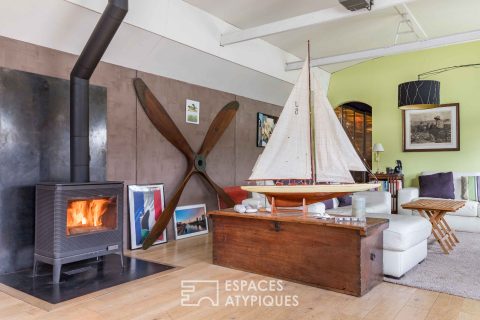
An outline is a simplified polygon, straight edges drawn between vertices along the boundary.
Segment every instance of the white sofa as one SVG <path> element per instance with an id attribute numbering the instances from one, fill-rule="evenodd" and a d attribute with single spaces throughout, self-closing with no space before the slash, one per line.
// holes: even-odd
<path id="1" fill-rule="evenodd" d="M 449 213 L 444 217 L 452 229 L 460 231 L 480 233 L 480 207 L 479 202 L 466 200 L 465 206 L 454 213 Z M 421 199 L 419 196 L 419 188 L 405 188 L 398 191 L 398 201 L 399 205 L 398 210 L 399 214 L 406 215 L 418 215 L 418 212 L 401 208 L 401 204 L 403 204 L 417 199 Z M 462 200 L 461 195 L 462 190 L 461 183 L 461 176 L 480 176 L 480 172 L 453 172 L 455 200 Z M 423 175 L 428 175 L 436 173 L 436 172 L 425 171 L 420 174 Z"/>
<path id="2" fill-rule="evenodd" d="M 384 244 L 383 266 L 385 275 L 399 278 L 416 265 L 424 260 L 427 255 L 427 239 L 431 233 L 431 224 L 425 219 L 418 216 L 404 216 L 391 214 L 391 194 L 387 192 L 360 192 L 356 194 L 366 198 L 366 212 L 368 217 L 376 217 L 389 219 L 389 228 L 383 232 Z M 338 207 L 338 201 L 334 201 L 334 208 L 325 211 L 330 214 L 351 215 L 351 206 Z M 260 204 L 265 206 L 265 199 L 259 194 L 245 201 L 244 204 L 256 205 Z M 309 207 L 309 211 L 316 212 L 323 211 L 325 207 L 323 203 L 319 203 Z"/>

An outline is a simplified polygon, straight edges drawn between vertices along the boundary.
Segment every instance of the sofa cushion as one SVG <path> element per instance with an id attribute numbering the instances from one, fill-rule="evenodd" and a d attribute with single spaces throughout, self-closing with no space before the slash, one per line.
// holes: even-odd
<path id="1" fill-rule="evenodd" d="M 478 215 L 478 210 L 479 204 L 477 201 L 465 200 L 465 206 L 461 208 L 455 212 L 451 213 L 448 213 L 448 215 L 460 216 L 471 217 L 477 217 Z"/>
<path id="2" fill-rule="evenodd" d="M 419 189 L 420 197 L 428 197 L 436 198 L 455 199 L 455 192 L 453 181 L 453 172 L 447 172 L 445 173 L 438 173 L 430 175 L 425 175 L 419 176 Z"/>
<path id="3" fill-rule="evenodd" d="M 352 214 L 352 206 L 342 206 L 344 207 L 339 207 L 327 210 L 326 209 L 326 213 L 330 214 L 339 215 L 346 215 L 351 216 Z"/>
<path id="4" fill-rule="evenodd" d="M 389 192 L 379 191 L 368 191 L 364 192 L 358 192 L 354 194 L 366 198 L 366 213 L 378 213 L 391 214 L 391 195 Z M 338 206 L 334 206 L 334 209 L 327 210 L 327 213 L 336 214 L 352 215 L 352 205 L 340 207 Z"/>
<path id="5" fill-rule="evenodd" d="M 384 214 L 388 214 L 386 213 L 385 212 L 385 205 L 380 203 L 378 204 L 367 204 L 366 207 L 366 215 L 371 214 L 378 214 L 376 213 Z M 326 213 L 331 214 L 345 215 L 352 216 L 352 206 L 350 205 L 348 206 L 343 206 L 330 209 L 326 210 Z"/>
<path id="6" fill-rule="evenodd" d="M 346 195 L 337 198 L 339 202 L 339 207 L 343 207 L 352 205 L 352 196 L 350 195 Z"/>
<path id="7" fill-rule="evenodd" d="M 462 199 L 461 194 L 462 191 L 461 186 L 461 177 L 464 176 L 480 176 L 480 172 L 465 172 L 453 171 L 453 172 L 455 199 Z M 422 175 L 430 175 L 439 172 L 431 171 L 425 171 L 420 174 Z"/>
<path id="8" fill-rule="evenodd" d="M 480 192 L 480 177 L 478 176 L 463 176 L 461 177 L 462 189 L 462 199 L 467 200 L 475 201 L 479 201 Z"/>
<path id="9" fill-rule="evenodd" d="M 226 186 L 228 187 L 223 187 L 224 192 L 233 200 L 234 204 L 241 204 L 243 200 L 248 199 L 249 195 L 248 191 L 242 190 L 240 186 Z M 229 207 L 224 202 L 221 198 L 217 196 L 218 204 L 218 208 L 220 209 L 224 209 Z"/>
<path id="10" fill-rule="evenodd" d="M 446 215 L 445 219 L 451 228 L 452 229 L 456 232 L 457 231 L 461 231 L 475 233 L 480 233 L 480 219 L 477 217 L 466 217 L 456 216 Z"/>
<path id="11" fill-rule="evenodd" d="M 330 199 L 326 200 L 322 201 L 322 202 L 327 210 L 329 209 L 333 209 L 334 207 L 334 203 L 333 199 Z"/>
<path id="12" fill-rule="evenodd" d="M 429 221 L 419 216 L 409 216 L 393 214 L 394 215 L 378 214 L 367 214 L 368 217 L 382 218 L 389 219 L 389 228 L 384 231 L 383 236 L 383 244 L 384 250 L 399 251 L 404 251 L 420 243 L 429 237 L 431 233 L 431 225 Z"/>

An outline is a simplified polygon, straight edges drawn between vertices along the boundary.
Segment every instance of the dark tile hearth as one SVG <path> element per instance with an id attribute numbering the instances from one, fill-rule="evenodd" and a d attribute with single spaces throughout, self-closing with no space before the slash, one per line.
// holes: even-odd
<path id="1" fill-rule="evenodd" d="M 125 266 L 123 272 L 121 268 L 118 254 L 104 256 L 101 260 L 91 259 L 64 265 L 62 269 L 61 282 L 56 285 L 52 284 L 52 267 L 47 264 L 40 264 L 38 270 L 38 276 L 33 278 L 31 269 L 9 274 L 0 275 L 0 282 L 8 286 L 50 303 L 55 304 L 69 300 L 104 289 L 135 280 L 174 268 L 172 266 L 164 265 L 143 260 L 126 257 L 124 259 Z"/>

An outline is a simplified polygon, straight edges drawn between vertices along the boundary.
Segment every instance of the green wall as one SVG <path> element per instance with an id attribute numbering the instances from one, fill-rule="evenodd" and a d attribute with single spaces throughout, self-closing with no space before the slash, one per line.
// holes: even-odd
<path id="1" fill-rule="evenodd" d="M 460 103 L 460 151 L 438 152 L 402 152 L 402 117 L 401 112 L 397 107 L 397 88 L 400 83 L 417 79 L 417 74 L 436 69 L 456 65 L 476 63 L 480 63 L 480 42 L 470 43 L 375 59 L 348 68 L 332 74 L 328 94 L 330 101 L 334 107 L 349 101 L 360 101 L 371 105 L 373 110 L 373 143 L 383 143 L 385 151 L 382 155 L 380 167 L 394 167 L 396 158 L 402 160 L 404 170 L 406 186 L 418 185 L 417 177 L 420 172 L 428 170 L 449 171 L 480 171 L 480 68 L 463 68 L 436 75 L 428 79 L 441 81 L 440 98 L 442 103 Z"/>

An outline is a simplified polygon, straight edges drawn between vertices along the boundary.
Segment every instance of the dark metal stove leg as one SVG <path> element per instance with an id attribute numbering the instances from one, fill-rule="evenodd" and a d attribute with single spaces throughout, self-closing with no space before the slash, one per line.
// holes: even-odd
<path id="1" fill-rule="evenodd" d="M 120 251 L 120 255 L 121 263 L 122 271 L 124 268 L 124 256 L 123 251 L 124 250 Z"/>
<path id="2" fill-rule="evenodd" d="M 38 262 L 36 258 L 35 257 L 34 255 L 33 269 L 32 276 L 35 277 L 36 277 L 37 273 Z"/>
<path id="3" fill-rule="evenodd" d="M 53 284 L 58 284 L 60 282 L 61 270 L 62 264 L 57 262 L 53 264 Z"/>

